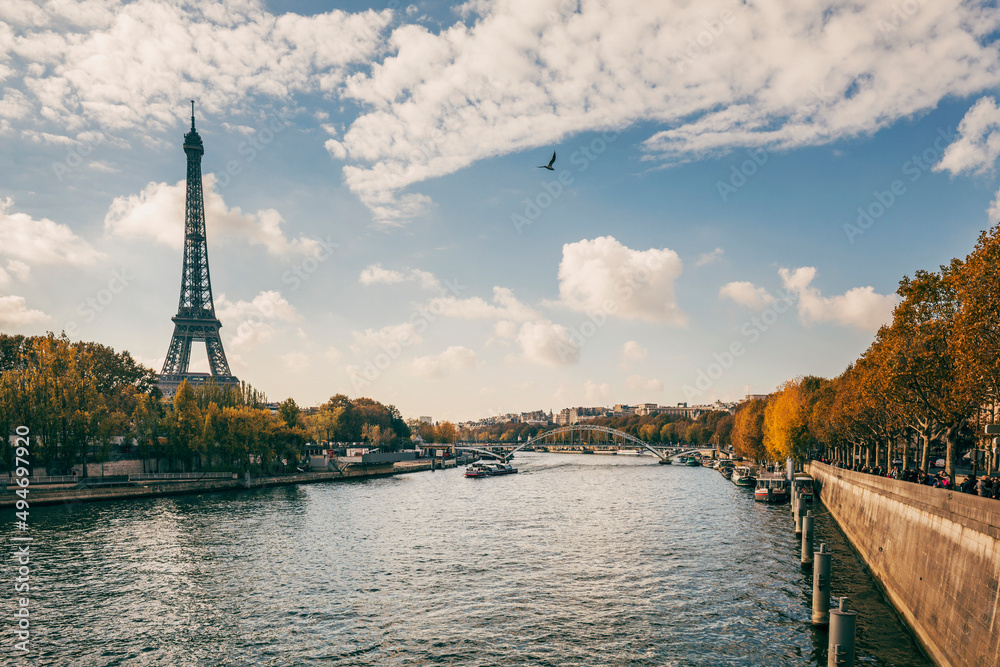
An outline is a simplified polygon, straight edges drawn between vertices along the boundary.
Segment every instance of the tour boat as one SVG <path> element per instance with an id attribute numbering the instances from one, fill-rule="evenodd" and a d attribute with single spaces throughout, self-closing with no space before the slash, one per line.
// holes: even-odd
<path id="1" fill-rule="evenodd" d="M 492 464 L 476 463 L 466 468 L 465 476 L 474 478 L 496 476 L 518 473 L 518 469 L 514 468 L 509 464 Z"/>
<path id="2" fill-rule="evenodd" d="M 758 477 L 754 494 L 756 501 L 776 503 L 788 501 L 789 496 L 789 485 L 783 474 L 779 473 L 767 473 Z"/>
<path id="3" fill-rule="evenodd" d="M 698 459 L 693 456 L 692 456 L 687 459 L 686 464 L 686 465 L 694 467 L 696 466 L 700 466 L 702 465 Z"/>
<path id="4" fill-rule="evenodd" d="M 467 467 L 465 471 L 465 477 L 477 478 L 482 477 L 487 477 L 492 475 L 491 466 L 484 464 L 476 463 Z"/>
<path id="5" fill-rule="evenodd" d="M 756 480 L 751 469 L 747 466 L 736 466 L 733 470 L 730 478 L 733 483 L 738 486 L 753 486 Z"/>

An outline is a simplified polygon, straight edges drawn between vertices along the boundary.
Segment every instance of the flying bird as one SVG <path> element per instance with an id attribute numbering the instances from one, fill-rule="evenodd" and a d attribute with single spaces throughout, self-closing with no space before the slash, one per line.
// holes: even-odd
<path id="1" fill-rule="evenodd" d="M 536 168 L 544 168 L 549 170 L 554 171 L 553 165 L 556 159 L 556 152 L 554 151 L 551 159 L 547 165 L 541 165 Z"/>

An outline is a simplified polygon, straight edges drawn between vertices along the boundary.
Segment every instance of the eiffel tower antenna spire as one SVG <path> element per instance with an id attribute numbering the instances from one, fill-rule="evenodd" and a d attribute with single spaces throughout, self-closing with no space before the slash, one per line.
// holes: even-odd
<path id="1" fill-rule="evenodd" d="M 194 104 L 192 99 L 191 129 L 184 137 L 183 148 L 187 157 L 187 174 L 185 218 L 185 235 L 180 294 L 177 315 L 173 316 L 174 330 L 158 383 L 165 395 L 173 395 L 184 379 L 193 384 L 203 383 L 211 376 L 219 385 L 236 385 L 239 381 L 231 373 L 219 333 L 222 324 L 215 315 L 208 261 L 201 166 L 201 160 L 204 150 L 202 139 L 195 129 Z M 192 342 L 205 342 L 211 374 L 189 372 L 191 346 Z"/>

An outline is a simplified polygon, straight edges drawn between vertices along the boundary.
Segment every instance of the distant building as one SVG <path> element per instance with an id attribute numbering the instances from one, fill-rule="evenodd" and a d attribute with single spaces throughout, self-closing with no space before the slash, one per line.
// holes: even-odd
<path id="1" fill-rule="evenodd" d="M 419 419 L 419 423 L 433 425 L 433 420 L 431 416 L 420 416 Z"/>

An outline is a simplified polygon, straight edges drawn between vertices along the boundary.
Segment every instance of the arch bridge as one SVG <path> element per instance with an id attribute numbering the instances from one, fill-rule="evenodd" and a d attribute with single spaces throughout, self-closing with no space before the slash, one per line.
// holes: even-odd
<path id="1" fill-rule="evenodd" d="M 504 462 L 509 461 L 516 452 L 550 438 L 567 434 L 588 433 L 595 433 L 611 436 L 613 443 L 616 439 L 633 447 L 649 451 L 661 460 L 669 458 L 666 452 L 653 447 L 648 443 L 625 432 L 605 426 L 582 424 L 566 426 L 540 433 L 505 453 L 498 453 L 481 447 L 461 446 L 455 448 L 467 451 L 474 451 L 480 454 L 496 458 Z M 582 446 L 589 443 L 580 442 L 575 444 Z"/>

